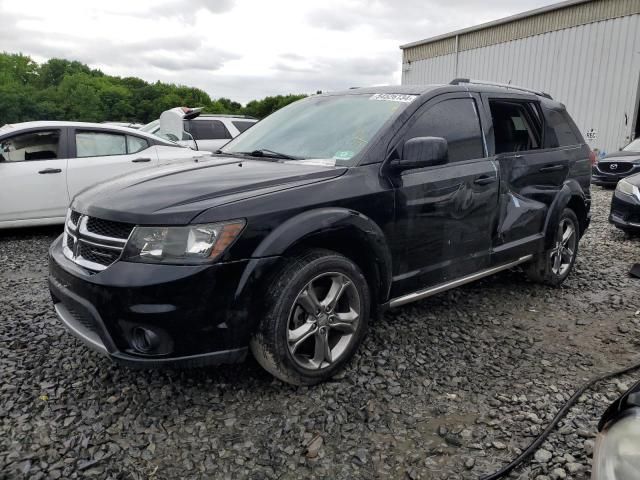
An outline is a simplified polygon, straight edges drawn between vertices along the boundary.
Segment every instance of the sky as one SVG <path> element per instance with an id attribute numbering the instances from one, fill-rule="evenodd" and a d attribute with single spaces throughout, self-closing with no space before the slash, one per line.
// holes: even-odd
<path id="1" fill-rule="evenodd" d="M 0 51 L 25 53 L 40 62 L 52 57 L 81 61 L 108 74 L 183 84 L 203 89 L 213 98 L 226 97 L 242 103 L 269 95 L 337 90 L 357 86 L 399 84 L 401 72 L 401 54 L 400 45 L 551 4 L 553 0 L 324 0 L 320 2 L 303 0 L 45 0 L 0 0 Z"/>

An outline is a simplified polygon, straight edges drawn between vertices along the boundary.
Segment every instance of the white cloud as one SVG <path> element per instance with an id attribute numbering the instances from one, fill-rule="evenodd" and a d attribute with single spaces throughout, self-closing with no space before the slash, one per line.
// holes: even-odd
<path id="1" fill-rule="evenodd" d="M 78 0 L 0 0 L 0 11 L 3 27 L 0 31 L 0 49 L 28 54 L 41 61 L 54 56 L 85 62 L 110 74 L 141 77 L 149 81 L 168 81 L 200 87 L 214 98 L 224 96 L 243 102 L 268 95 L 332 90 L 365 85 L 399 83 L 401 60 L 400 44 L 432 36 L 548 4 L 551 0 L 498 0 L 449 2 L 444 0 L 324 0 L 321 5 L 293 0 L 120 0 L 93 2 Z"/>

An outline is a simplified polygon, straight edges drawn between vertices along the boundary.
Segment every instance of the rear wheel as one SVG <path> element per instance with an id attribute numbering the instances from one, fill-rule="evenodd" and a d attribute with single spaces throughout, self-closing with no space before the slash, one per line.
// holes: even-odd
<path id="1" fill-rule="evenodd" d="M 325 250 L 312 250 L 288 259 L 272 280 L 265 296 L 267 310 L 250 345 L 256 360 L 269 372 L 285 382 L 298 385 L 311 385 L 327 379 L 337 372 L 354 354 L 366 332 L 370 308 L 369 288 L 363 274 L 353 262 L 340 254 Z"/>
<path id="2" fill-rule="evenodd" d="M 532 280 L 552 286 L 559 286 L 566 280 L 574 266 L 578 251 L 579 237 L 579 225 L 578 220 L 574 212 L 570 209 L 566 208 L 560 217 L 557 227 L 553 246 L 530 264 L 527 274 Z"/>

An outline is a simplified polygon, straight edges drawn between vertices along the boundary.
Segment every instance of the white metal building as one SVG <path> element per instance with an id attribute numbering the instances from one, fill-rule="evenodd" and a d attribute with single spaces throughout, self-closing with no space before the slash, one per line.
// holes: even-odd
<path id="1" fill-rule="evenodd" d="M 640 134 L 640 0 L 570 0 L 496 21 L 400 46 L 403 52 L 402 84 L 446 83 L 458 77 L 512 84 L 548 92 L 555 99 L 564 103 L 592 148 L 605 152 L 615 151 L 624 146 Z"/>

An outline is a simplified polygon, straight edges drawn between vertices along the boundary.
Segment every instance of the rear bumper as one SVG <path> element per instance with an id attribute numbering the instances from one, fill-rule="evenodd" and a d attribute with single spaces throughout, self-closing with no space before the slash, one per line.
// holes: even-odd
<path id="1" fill-rule="evenodd" d="M 119 363 L 138 367 L 174 366 L 187 367 L 238 362 L 245 358 L 249 339 L 255 325 L 253 286 L 255 276 L 246 274 L 249 261 L 199 266 L 146 265 L 118 261 L 102 272 L 89 274 L 62 255 L 61 240 L 57 239 L 51 247 L 49 257 L 49 286 L 57 315 L 66 328 L 90 348 L 108 356 Z M 260 266 L 269 264 L 272 258 L 252 262 Z M 142 348 L 140 338 L 150 339 L 147 343 L 153 348 Z"/>

